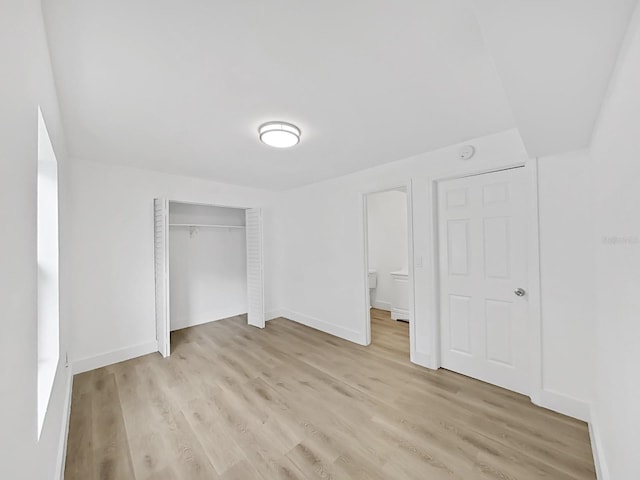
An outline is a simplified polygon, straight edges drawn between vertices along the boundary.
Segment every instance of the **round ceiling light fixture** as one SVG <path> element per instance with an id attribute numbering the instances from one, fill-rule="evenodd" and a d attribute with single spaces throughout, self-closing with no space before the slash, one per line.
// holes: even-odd
<path id="1" fill-rule="evenodd" d="M 260 140 L 265 144 L 277 148 L 287 148 L 292 147 L 299 143 L 301 132 L 299 128 L 292 124 L 278 121 L 272 121 L 263 124 L 258 128 Z"/>

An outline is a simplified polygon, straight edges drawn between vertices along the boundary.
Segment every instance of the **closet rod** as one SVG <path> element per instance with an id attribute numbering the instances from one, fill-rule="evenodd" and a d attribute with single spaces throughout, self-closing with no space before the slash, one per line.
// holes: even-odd
<path id="1" fill-rule="evenodd" d="M 208 228 L 233 228 L 244 229 L 245 227 L 246 226 L 238 225 L 221 225 L 201 224 L 169 224 L 170 227 L 192 227 L 199 228 L 203 227 Z"/>

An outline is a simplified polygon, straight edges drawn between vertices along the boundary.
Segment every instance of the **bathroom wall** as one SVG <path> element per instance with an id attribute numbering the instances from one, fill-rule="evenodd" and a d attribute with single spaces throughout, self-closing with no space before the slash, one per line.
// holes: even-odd
<path id="1" fill-rule="evenodd" d="M 393 284 L 390 273 L 399 270 L 407 268 L 408 264 L 407 198 L 404 191 L 394 190 L 372 194 L 367 197 L 368 253 L 369 269 L 375 269 L 377 273 L 377 287 L 371 291 L 371 305 L 382 310 L 391 310 Z"/>

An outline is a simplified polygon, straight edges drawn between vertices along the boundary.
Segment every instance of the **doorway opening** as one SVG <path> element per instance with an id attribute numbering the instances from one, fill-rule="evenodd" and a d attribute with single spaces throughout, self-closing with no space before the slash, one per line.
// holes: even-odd
<path id="1" fill-rule="evenodd" d="M 393 188 L 364 194 L 365 279 L 366 317 L 367 343 L 381 346 L 397 354 L 399 360 L 410 360 L 413 317 L 412 233 L 410 185 L 400 185 Z"/>
<path id="2" fill-rule="evenodd" d="M 170 355 L 171 332 L 205 323 L 246 314 L 248 324 L 261 328 L 265 327 L 262 240 L 262 214 L 260 209 L 210 205 L 173 201 L 163 198 L 154 200 L 154 221 L 156 309 L 156 319 L 158 350 L 165 357 Z"/>

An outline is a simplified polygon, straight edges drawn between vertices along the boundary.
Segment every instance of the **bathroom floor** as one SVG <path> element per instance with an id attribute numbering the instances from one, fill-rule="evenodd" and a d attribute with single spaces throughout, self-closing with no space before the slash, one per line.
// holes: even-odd
<path id="1" fill-rule="evenodd" d="M 371 308 L 371 342 L 373 347 L 382 347 L 395 354 L 394 358 L 400 361 L 404 362 L 409 359 L 410 355 L 409 332 L 409 323 L 391 319 L 391 315 L 388 311 Z"/>

